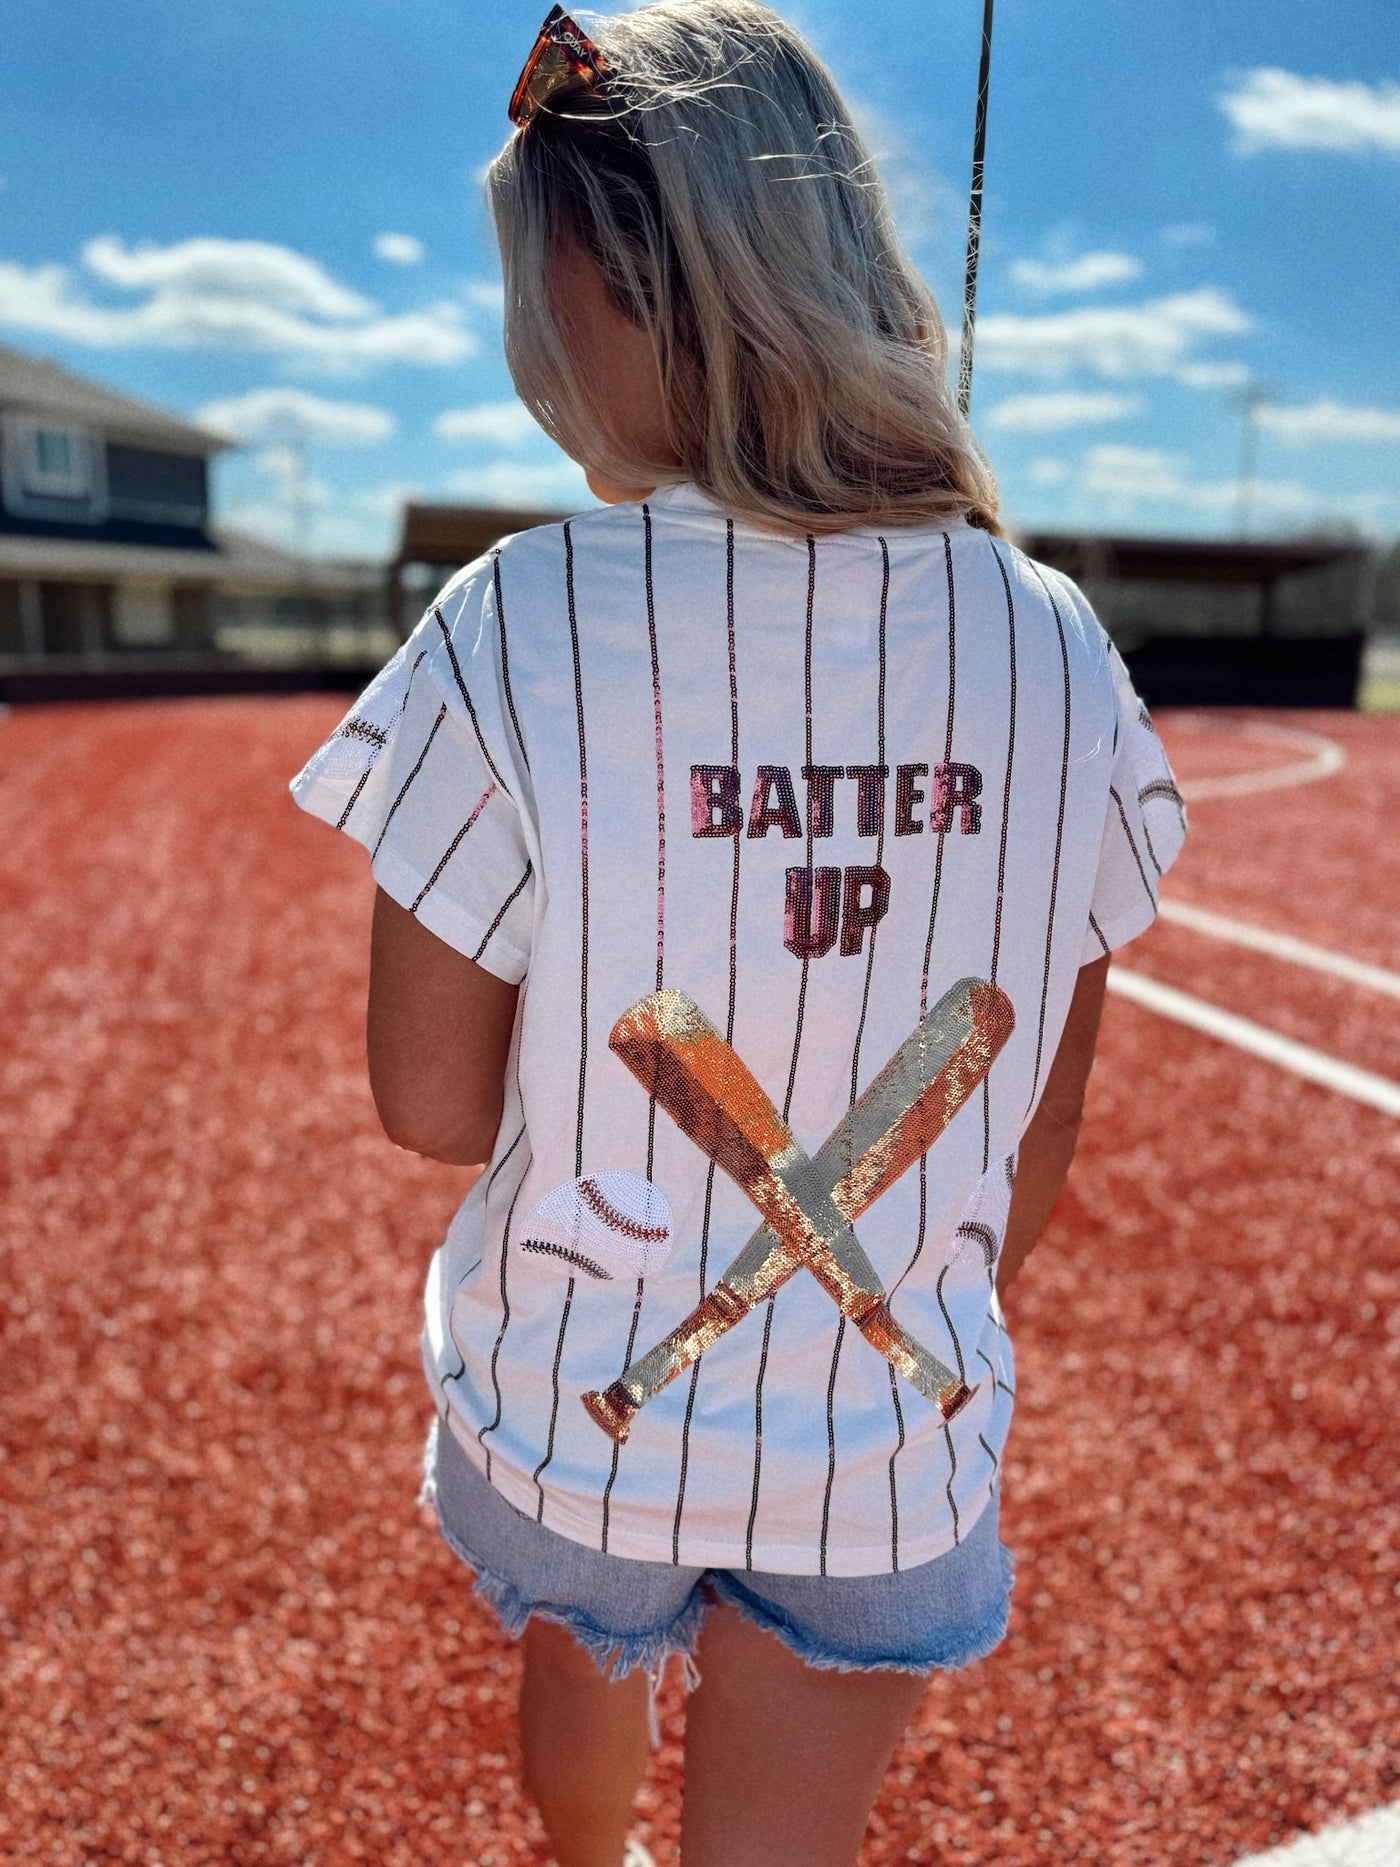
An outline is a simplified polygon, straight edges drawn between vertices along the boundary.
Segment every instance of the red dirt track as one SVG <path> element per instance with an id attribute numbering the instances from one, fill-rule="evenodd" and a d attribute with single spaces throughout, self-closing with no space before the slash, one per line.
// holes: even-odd
<path id="1" fill-rule="evenodd" d="M 295 812 L 284 783 L 342 710 L 322 697 L 23 709 L 0 719 L 6 1193 L 0 1196 L 4 1441 L 0 1451 L 0 1757 L 10 1794 L 0 1811 L 2 1865 L 501 1867 L 549 1859 L 521 1788 L 510 1717 L 517 1660 L 415 1499 L 428 1402 L 416 1355 L 423 1272 L 465 1177 L 398 1153 L 378 1134 L 360 1054 L 370 889 L 362 852 Z M 1075 1179 L 1009 1305 L 1020 1395 L 1007 1465 L 1003 1533 L 1019 1559 L 1010 1638 L 982 1667 L 934 1683 L 886 1781 L 862 1863 L 961 1861 L 972 1867 L 1212 1867 L 1399 1794 L 1400 1444 L 1400 1151 L 1393 1119 L 1113 998 Z M 1200 800 L 1170 894 L 1400 970 L 1400 721 L 1337 714 L 1269 716 L 1342 746 L 1346 768 L 1308 786 Z M 1398 1075 L 1395 1000 L 1174 926 L 1158 925 L 1122 962 L 1372 1070 Z M 1298 762 L 1249 736 L 1243 715 L 1159 721 L 1183 780 Z M 675 1861 L 683 1699 L 667 1685 L 665 1735 L 637 1822 L 660 1862 Z"/>

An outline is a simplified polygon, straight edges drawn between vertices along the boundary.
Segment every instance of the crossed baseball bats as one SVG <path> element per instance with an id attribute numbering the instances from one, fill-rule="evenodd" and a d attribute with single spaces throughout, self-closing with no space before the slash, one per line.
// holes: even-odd
<path id="1" fill-rule="evenodd" d="M 624 1443 L 638 1409 L 804 1265 L 870 1343 L 950 1420 L 976 1391 L 906 1332 L 891 1315 L 883 1284 L 852 1231 L 853 1222 L 931 1146 L 986 1075 L 1014 1027 L 1014 1012 L 1007 996 L 990 982 L 965 977 L 943 995 L 850 1109 L 813 1158 L 806 1154 L 748 1068 L 687 995 L 670 989 L 650 994 L 617 1019 L 609 1046 L 685 1133 L 746 1192 L 764 1220 L 710 1292 L 680 1324 L 605 1389 L 581 1396 L 587 1411 L 614 1440 Z"/>

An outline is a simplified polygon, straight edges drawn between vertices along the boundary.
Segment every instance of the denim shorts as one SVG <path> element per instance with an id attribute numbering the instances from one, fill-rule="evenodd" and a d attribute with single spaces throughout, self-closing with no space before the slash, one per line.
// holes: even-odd
<path id="1" fill-rule="evenodd" d="M 640 1666 L 652 1675 L 653 1690 L 670 1655 L 685 1655 L 687 1678 L 695 1683 L 691 1657 L 705 1612 L 715 1598 L 729 1603 L 812 1667 L 845 1671 L 890 1670 L 920 1675 L 963 1668 L 990 1652 L 1005 1636 L 1013 1571 L 1012 1554 L 999 1543 L 996 1493 L 962 1542 L 944 1555 L 904 1571 L 853 1577 L 829 1577 L 681 1566 L 614 1556 L 565 1538 L 514 1509 L 480 1473 L 449 1431 L 435 1420 L 427 1438 L 422 1501 L 434 1503 L 443 1538 L 475 1573 L 475 1590 L 491 1604 L 506 1634 L 518 1638 L 532 1614 L 566 1626 L 609 1678 L 619 1679 Z"/>

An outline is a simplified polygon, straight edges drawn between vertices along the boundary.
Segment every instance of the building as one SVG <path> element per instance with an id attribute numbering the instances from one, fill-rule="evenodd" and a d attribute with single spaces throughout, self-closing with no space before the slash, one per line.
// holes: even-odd
<path id="1" fill-rule="evenodd" d="M 1355 705 L 1368 635 L 1375 622 L 1378 555 L 1367 546 L 1325 538 L 1290 541 L 1233 541 L 1027 534 L 1016 540 L 1030 555 L 1065 572 L 1079 584 L 1127 661 L 1138 689 L 1149 704 L 1211 704 L 1348 707 Z"/>
<path id="2" fill-rule="evenodd" d="M 398 553 L 389 568 L 389 611 L 401 638 L 406 638 L 419 619 L 425 604 L 458 570 L 486 552 L 502 538 L 536 526 L 558 522 L 568 514 L 414 502 L 405 505 Z"/>
<path id="3" fill-rule="evenodd" d="M 43 360 L 0 346 L 0 683 L 8 693 L 33 692 L 41 675 L 47 691 L 137 691 L 170 690 L 163 677 L 183 673 L 186 691 L 226 656 L 219 643 L 221 624 L 264 619 L 271 625 L 371 607 L 382 616 L 381 572 L 303 558 L 211 523 L 208 462 L 232 443 L 166 412 Z"/>

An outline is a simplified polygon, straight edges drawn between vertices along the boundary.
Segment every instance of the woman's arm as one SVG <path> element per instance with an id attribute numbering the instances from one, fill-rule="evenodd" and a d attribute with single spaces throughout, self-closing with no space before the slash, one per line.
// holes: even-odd
<path id="1" fill-rule="evenodd" d="M 489 1159 L 500 1121 L 505 1070 L 519 991 L 445 944 L 381 889 L 376 892 L 372 930 L 367 1042 L 370 1082 L 379 1117 L 389 1138 L 404 1149 L 451 1164 L 472 1165 Z"/>
<path id="2" fill-rule="evenodd" d="M 1064 1029 L 1035 1113 L 1020 1143 L 1016 1179 L 996 1279 L 998 1295 L 1003 1295 L 1035 1245 L 1065 1182 L 1078 1138 L 1086 1088 L 1095 1048 L 1109 965 L 1107 956 L 1080 969 Z"/>

